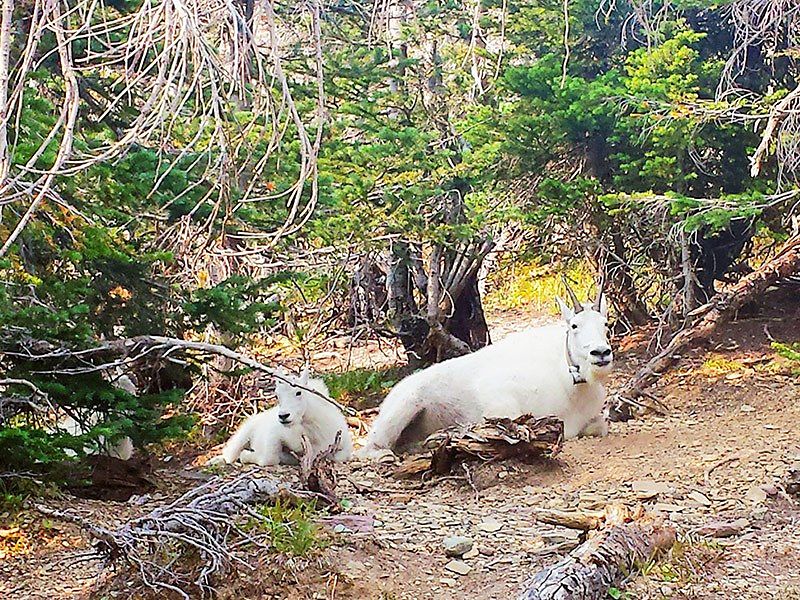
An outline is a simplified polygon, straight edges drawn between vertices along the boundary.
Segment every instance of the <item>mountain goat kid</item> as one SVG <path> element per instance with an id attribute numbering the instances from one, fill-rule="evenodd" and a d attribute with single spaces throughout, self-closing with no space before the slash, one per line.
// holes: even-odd
<path id="1" fill-rule="evenodd" d="M 440 428 L 477 422 L 488 417 L 516 418 L 524 413 L 539 417 L 554 416 L 563 421 L 565 438 L 573 438 L 579 435 L 606 435 L 608 430 L 603 413 L 606 393 L 604 385 L 611 371 L 613 357 L 607 334 L 607 305 L 602 284 L 595 302 L 582 304 L 564 281 L 573 306 L 557 298 L 562 318 L 560 322 L 530 329 L 510 335 L 501 341 L 472 353 L 437 364 L 407 377 L 394 387 L 383 403 L 360 455 L 365 458 L 378 456 L 389 449 L 422 439 Z"/>
<path id="2" fill-rule="evenodd" d="M 269 410 L 250 416 L 227 442 L 220 456 L 210 460 L 209 464 L 233 463 L 237 460 L 262 466 L 282 464 L 296 464 L 296 460 L 291 453 L 300 454 L 303 450 L 302 437 L 306 436 L 311 446 L 311 451 L 316 454 L 329 448 L 335 441 L 337 434 L 341 431 L 340 448 L 334 456 L 334 460 L 341 462 L 348 460 L 352 453 L 352 442 L 346 420 L 338 408 L 317 394 L 302 388 L 309 388 L 329 398 L 329 391 L 322 379 L 309 378 L 308 370 L 304 369 L 299 378 L 283 375 L 275 381 L 278 404 Z"/>

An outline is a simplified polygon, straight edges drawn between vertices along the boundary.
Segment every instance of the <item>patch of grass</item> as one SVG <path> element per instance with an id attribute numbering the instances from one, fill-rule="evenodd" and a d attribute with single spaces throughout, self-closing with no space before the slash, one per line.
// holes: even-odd
<path id="1" fill-rule="evenodd" d="M 271 547 L 277 552 L 298 556 L 305 556 L 318 549 L 325 547 L 327 543 L 315 521 L 318 514 L 315 502 L 288 503 L 279 501 L 274 504 L 263 505 L 257 511 L 261 518 L 254 518 L 249 521 L 245 529 L 257 528 L 267 533 Z"/>
<path id="2" fill-rule="evenodd" d="M 357 369 L 341 373 L 327 373 L 323 377 L 333 398 L 345 404 L 352 405 L 356 404 L 363 405 L 365 401 L 377 398 L 382 399 L 401 377 L 397 367 L 383 370 Z"/>
<path id="3" fill-rule="evenodd" d="M 675 584 L 682 587 L 698 581 L 707 565 L 718 559 L 724 553 L 724 548 L 717 542 L 705 540 L 687 539 L 676 540 L 671 549 L 664 555 L 636 565 L 639 574 L 648 579 L 658 582 Z"/>
<path id="4" fill-rule="evenodd" d="M 793 366 L 792 373 L 796 376 L 800 376 L 800 343 L 787 344 L 777 343 L 778 342 L 772 344 L 772 348 L 782 357 L 792 362 Z"/>
<path id="5" fill-rule="evenodd" d="M 542 266 L 535 262 L 514 263 L 500 268 L 493 277 L 493 286 L 483 302 L 489 309 L 504 309 L 530 307 L 538 311 L 557 314 L 555 296 L 566 297 L 562 281 L 562 274 L 567 276 L 574 290 L 581 300 L 595 294 L 595 275 L 587 263 L 580 261 L 559 268 L 548 265 Z"/>
<path id="6" fill-rule="evenodd" d="M 746 367 L 739 362 L 734 360 L 731 360 L 719 354 L 714 354 L 704 362 L 700 369 L 701 372 L 706 375 L 722 375 L 739 371 Z"/>

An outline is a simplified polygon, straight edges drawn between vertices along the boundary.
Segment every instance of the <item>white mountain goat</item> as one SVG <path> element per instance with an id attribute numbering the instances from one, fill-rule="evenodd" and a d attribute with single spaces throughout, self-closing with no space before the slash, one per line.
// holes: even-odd
<path id="1" fill-rule="evenodd" d="M 108 444 L 103 436 L 99 436 L 97 440 L 98 447 L 87 447 L 83 450 L 88 454 L 101 454 L 127 461 L 132 457 L 134 449 L 133 442 L 129 437 L 125 437 L 113 444 Z M 50 431 L 62 431 L 73 436 L 83 435 L 100 422 L 101 415 L 96 412 L 89 412 L 82 423 L 68 415 L 59 420 L 56 428 Z M 137 387 L 127 375 L 122 374 L 111 382 L 113 386 L 135 396 L 139 393 Z M 67 448 L 66 453 L 71 456 L 75 456 L 75 452 Z"/>
<path id="2" fill-rule="evenodd" d="M 524 413 L 539 417 L 554 416 L 564 421 L 565 439 L 583 435 L 606 435 L 608 430 L 603 413 L 606 393 L 604 386 L 612 367 L 613 356 L 607 335 L 607 305 L 602 283 L 594 303 L 581 304 L 564 280 L 573 307 L 557 297 L 562 317 L 560 322 L 530 329 L 510 335 L 501 341 L 472 353 L 437 364 L 407 377 L 394 387 L 382 404 L 360 456 L 375 457 L 385 451 L 425 437 L 436 430 L 453 425 L 478 422 L 487 417 L 516 418 Z"/>
<path id="3" fill-rule="evenodd" d="M 276 378 L 276 390 L 278 404 L 269 410 L 252 415 L 244 422 L 226 444 L 220 456 L 211 460 L 208 464 L 233 463 L 238 459 L 243 463 L 251 463 L 263 466 L 281 464 L 297 464 L 292 452 L 298 454 L 303 451 L 302 436 L 306 436 L 311 446 L 311 451 L 315 453 L 328 449 L 335 441 L 337 434 L 341 431 L 340 448 L 333 459 L 342 463 L 352 456 L 352 442 L 347 423 L 343 415 L 337 407 L 317 394 L 295 386 L 294 383 L 329 397 L 329 392 L 322 379 L 309 378 L 308 370 L 304 369 L 299 378 L 283 375 L 287 381 Z"/>

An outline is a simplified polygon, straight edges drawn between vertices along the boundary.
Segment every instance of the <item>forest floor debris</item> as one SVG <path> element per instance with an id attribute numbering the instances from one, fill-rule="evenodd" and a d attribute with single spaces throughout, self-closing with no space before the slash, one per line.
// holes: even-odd
<path id="1" fill-rule="evenodd" d="M 762 326 L 769 318 L 771 336 L 787 341 L 797 340 L 798 311 L 751 315 L 721 329 L 712 339 L 712 356 L 696 350 L 679 369 L 663 377 L 652 389 L 670 408 L 670 414 L 612 424 L 609 437 L 569 440 L 557 458 L 531 464 L 509 461 L 478 465 L 471 471 L 472 486 L 461 476 L 402 481 L 390 477 L 397 464 L 354 463 L 337 466 L 339 498 L 344 502 L 343 513 L 319 520 L 328 538 L 323 548 L 305 558 L 264 553 L 263 549 L 244 556 L 256 567 L 224 578 L 219 598 L 352 599 L 437 600 L 456 596 L 486 600 L 514 598 L 532 573 L 556 562 L 579 544 L 582 533 L 537 519 L 543 508 L 552 511 L 602 511 L 609 503 L 642 504 L 676 526 L 680 539 L 661 562 L 644 564 L 620 587 L 634 599 L 665 598 L 800 598 L 800 505 L 788 488 L 796 478 L 788 476 L 800 461 L 800 382 L 774 355 Z M 127 578 L 99 572 L 99 561 L 86 560 L 87 540 L 73 524 L 22 515 L 18 523 L 0 524 L 0 596 L 22 599 L 100 598 L 100 589 L 119 598 L 142 597 Z M 155 467 L 158 490 L 127 504 L 69 497 L 51 502 L 111 529 L 198 485 L 188 461 L 173 460 Z M 621 382 L 642 363 L 643 348 L 630 342 L 620 360 L 616 380 Z M 442 540 L 453 535 L 472 538 L 474 549 L 457 558 L 446 555 Z M 516 312 L 512 321 L 500 314 L 497 338 L 530 320 Z M 276 467 L 267 475 L 290 483 L 299 477 L 296 467 Z M 459 560 L 458 572 L 446 566 Z M 742 404 L 756 410 L 741 411 Z"/>

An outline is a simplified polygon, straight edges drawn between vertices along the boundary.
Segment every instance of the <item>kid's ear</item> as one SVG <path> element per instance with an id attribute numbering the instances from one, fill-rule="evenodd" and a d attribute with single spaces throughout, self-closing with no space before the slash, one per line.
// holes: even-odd
<path id="1" fill-rule="evenodd" d="M 279 365 L 274 371 L 273 379 L 276 386 L 286 385 L 286 381 L 289 377 L 289 374 L 287 370 L 283 365 Z"/>
<path id="2" fill-rule="evenodd" d="M 300 381 L 301 385 L 306 385 L 308 384 L 309 376 L 309 366 L 307 363 L 303 368 L 300 373 Z"/>
<path id="3" fill-rule="evenodd" d="M 574 310 L 566 304 L 562 298 L 556 295 L 556 300 L 560 310 L 563 321 L 569 322 L 575 315 Z"/>

